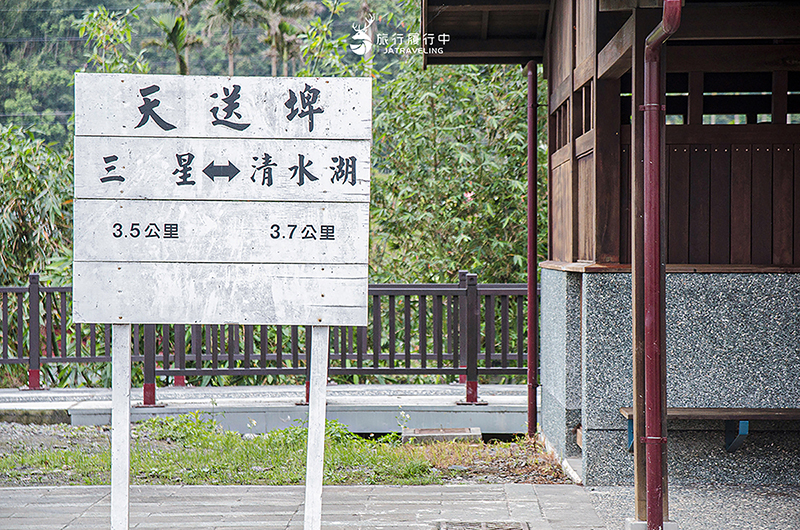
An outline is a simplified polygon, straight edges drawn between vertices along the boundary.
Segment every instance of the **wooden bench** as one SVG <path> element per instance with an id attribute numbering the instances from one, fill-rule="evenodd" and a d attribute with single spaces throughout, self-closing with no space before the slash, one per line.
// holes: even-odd
<path id="1" fill-rule="evenodd" d="M 800 421 L 800 409 L 794 408 L 709 408 L 667 407 L 667 420 L 722 420 L 725 424 L 725 448 L 727 452 L 734 452 L 742 446 L 749 433 L 749 422 L 758 420 L 777 421 Z M 633 452 L 633 407 L 622 407 L 619 412 L 628 420 L 628 450 Z"/>

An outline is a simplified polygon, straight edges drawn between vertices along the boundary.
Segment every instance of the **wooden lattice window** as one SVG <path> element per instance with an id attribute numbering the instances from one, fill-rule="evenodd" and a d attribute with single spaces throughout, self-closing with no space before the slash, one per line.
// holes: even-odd
<path id="1" fill-rule="evenodd" d="M 725 73 L 705 72 L 703 82 L 703 125 L 722 125 L 772 123 L 772 72 L 747 72 Z"/>
<path id="2" fill-rule="evenodd" d="M 555 151 L 565 146 L 569 143 L 569 101 L 567 100 L 558 107 L 552 115 L 552 132 L 554 135 Z"/>

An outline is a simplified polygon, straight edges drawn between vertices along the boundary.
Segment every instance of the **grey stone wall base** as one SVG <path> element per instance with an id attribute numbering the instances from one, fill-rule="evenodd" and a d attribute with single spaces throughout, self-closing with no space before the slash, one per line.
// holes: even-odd
<path id="1" fill-rule="evenodd" d="M 566 441 L 565 427 L 566 423 L 566 411 L 562 403 L 555 398 L 548 388 L 542 387 L 541 396 L 541 416 L 540 423 L 542 431 L 545 436 L 558 456 L 562 457 L 565 453 Z"/>
<path id="2" fill-rule="evenodd" d="M 580 317 L 581 275 L 543 269 L 542 275 L 541 311 L 542 315 L 540 360 L 542 387 L 542 407 L 541 424 L 543 432 L 561 458 L 578 456 L 582 453 L 576 443 L 575 428 L 581 423 L 581 393 L 580 370 L 581 357 Z"/>
<path id="3" fill-rule="evenodd" d="M 670 273 L 666 279 L 667 404 L 671 407 L 766 408 L 800 408 L 800 378 L 796 377 L 800 356 L 800 274 L 728 274 Z M 580 359 L 576 364 L 565 354 L 563 364 L 581 369 L 581 404 L 583 435 L 583 472 L 585 485 L 632 484 L 632 456 L 626 451 L 627 425 L 618 408 L 632 405 L 631 281 L 628 273 L 581 274 L 580 309 L 576 310 L 569 289 L 571 273 L 562 273 L 564 303 L 550 302 L 565 314 L 558 329 L 566 338 L 573 331 L 565 324 L 580 315 Z M 670 423 L 669 452 L 671 482 L 688 485 L 712 481 L 723 484 L 800 484 L 800 440 L 796 426 L 785 422 L 770 425 L 751 421 L 749 437 L 735 454 L 725 452 L 722 422 L 697 422 L 682 425 Z M 558 280 L 549 274 L 549 281 L 555 285 Z"/>
<path id="4" fill-rule="evenodd" d="M 691 485 L 711 483 L 728 484 L 760 485 L 777 484 L 800 485 L 800 477 L 797 472 L 800 467 L 800 437 L 798 432 L 772 431 L 751 431 L 741 448 L 733 453 L 726 453 L 724 446 L 724 431 L 680 431 L 670 432 L 668 447 L 668 458 L 671 482 L 680 485 Z"/>
<path id="5" fill-rule="evenodd" d="M 576 429 L 581 420 L 581 409 L 567 409 L 547 391 L 543 391 L 541 395 L 542 420 L 541 424 L 543 432 L 552 445 L 555 452 L 562 458 L 581 456 L 581 448 L 577 445 L 576 434 Z"/>
<path id="6" fill-rule="evenodd" d="M 740 449 L 733 453 L 726 452 L 724 442 L 724 430 L 719 430 L 670 430 L 668 434 L 668 458 L 669 480 L 671 484 L 686 486 L 707 484 L 748 485 L 766 485 L 775 484 L 800 485 L 800 433 L 796 430 L 752 430 Z M 627 431 L 603 430 L 584 430 L 583 435 L 583 481 L 586 486 L 619 485 L 633 485 L 633 456 L 627 450 Z"/>
<path id="7" fill-rule="evenodd" d="M 580 409 L 567 409 L 565 414 L 566 436 L 565 457 L 579 457 L 582 455 L 582 451 L 577 442 L 577 429 L 581 424 L 581 416 L 582 414 Z"/>
<path id="8" fill-rule="evenodd" d="M 583 456 L 582 460 L 583 482 L 585 486 L 618 485 L 633 485 L 633 455 L 627 452 L 627 431 L 615 430 L 591 430 L 583 429 Z"/>

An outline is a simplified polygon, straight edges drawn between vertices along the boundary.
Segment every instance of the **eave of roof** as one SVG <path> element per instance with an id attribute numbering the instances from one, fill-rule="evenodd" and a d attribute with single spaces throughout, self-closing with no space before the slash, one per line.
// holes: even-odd
<path id="1" fill-rule="evenodd" d="M 422 0 L 422 22 L 423 44 L 426 35 L 433 36 L 433 45 L 425 46 L 424 64 L 524 64 L 532 60 L 540 63 L 543 59 L 548 14 L 552 0 Z"/>

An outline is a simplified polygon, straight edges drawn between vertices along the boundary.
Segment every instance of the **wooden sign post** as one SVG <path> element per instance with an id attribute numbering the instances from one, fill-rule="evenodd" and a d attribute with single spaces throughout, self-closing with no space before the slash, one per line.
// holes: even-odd
<path id="1" fill-rule="evenodd" d="M 112 329 L 112 417 L 111 470 L 111 530 L 129 530 L 129 486 L 130 464 L 130 387 L 131 372 L 130 355 L 130 324 L 113 324 Z"/>
<path id="2" fill-rule="evenodd" d="M 321 526 L 322 490 L 324 470 L 324 448 L 326 405 L 326 389 L 327 381 L 329 328 L 322 326 L 312 326 L 312 345 L 311 358 L 308 433 L 304 523 L 304 530 L 318 530 Z"/>
<path id="3" fill-rule="evenodd" d="M 128 529 L 130 350 L 130 324 L 176 323 L 187 324 L 272 324 L 313 326 L 306 511 L 306 529 L 319 529 L 320 520 L 329 326 L 364 326 L 367 321 L 367 277 L 371 120 L 371 80 L 366 78 L 235 78 L 109 74 L 76 74 L 73 315 L 75 322 L 113 323 L 112 490 L 112 529 Z"/>

